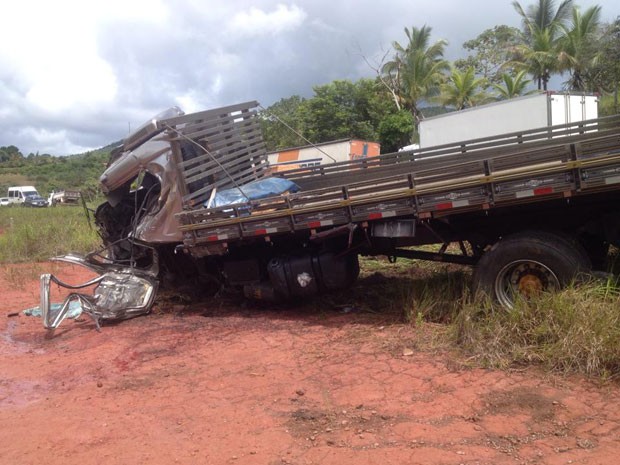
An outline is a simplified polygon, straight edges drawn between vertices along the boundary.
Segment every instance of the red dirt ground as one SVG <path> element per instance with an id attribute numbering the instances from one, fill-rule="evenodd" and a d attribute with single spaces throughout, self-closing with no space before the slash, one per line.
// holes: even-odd
<path id="1" fill-rule="evenodd" d="M 265 306 L 226 305 L 216 299 L 201 305 L 156 308 L 153 314 L 103 327 L 99 334 L 90 320 L 64 322 L 54 337 L 48 340 L 38 318 L 12 314 L 38 303 L 37 275 L 52 265 L 0 267 L 0 464 L 9 464 L 339 464 L 598 464 L 617 464 L 620 456 L 620 388 L 613 384 L 599 386 L 578 378 L 560 378 L 533 370 L 505 371 L 466 368 L 454 355 L 416 350 L 416 329 L 410 325 L 387 323 L 360 313 L 314 312 Z M 89 274 L 76 267 L 55 265 L 55 274 L 73 283 L 85 281 Z"/>

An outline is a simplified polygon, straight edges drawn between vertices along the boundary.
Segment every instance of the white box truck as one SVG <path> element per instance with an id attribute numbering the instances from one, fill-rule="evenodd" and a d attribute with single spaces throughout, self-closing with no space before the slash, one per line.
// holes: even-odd
<path id="1" fill-rule="evenodd" d="M 559 93 L 548 91 L 511 99 L 436 116 L 422 120 L 419 125 L 420 147 L 425 148 L 522 131 L 563 124 L 569 124 L 598 118 L 598 95 Z"/>

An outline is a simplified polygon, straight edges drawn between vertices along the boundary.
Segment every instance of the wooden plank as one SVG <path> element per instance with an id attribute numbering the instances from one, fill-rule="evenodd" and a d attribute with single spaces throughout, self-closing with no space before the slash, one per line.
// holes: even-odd
<path id="1" fill-rule="evenodd" d="M 265 171 L 265 166 L 259 165 L 252 165 L 248 166 L 244 165 L 238 165 L 231 170 L 227 170 L 229 175 L 233 177 L 237 181 L 234 183 L 224 174 L 220 172 L 217 177 L 213 177 L 218 181 L 221 179 L 223 180 L 227 180 L 231 183 L 229 187 L 236 187 L 235 184 L 240 185 L 242 184 L 236 178 L 242 178 L 251 173 L 261 173 Z M 209 176 L 205 173 L 200 173 L 190 178 L 189 182 L 194 182 L 198 181 L 203 178 Z M 227 187 L 221 184 L 217 187 Z M 208 185 L 203 187 L 208 188 Z"/>
<path id="2" fill-rule="evenodd" d="M 244 163 L 251 164 L 263 160 L 267 161 L 267 158 L 262 140 L 257 139 L 253 144 L 240 144 L 227 147 L 226 150 L 209 150 L 209 153 L 191 160 L 187 163 L 179 168 L 188 176 L 196 172 L 203 172 L 214 167 L 225 165 L 229 163 L 235 164 Z M 201 160 L 194 161 L 198 158 Z"/>
<path id="3" fill-rule="evenodd" d="M 203 111 L 162 120 L 162 123 L 166 123 L 171 126 L 176 126 L 182 124 L 190 123 L 197 120 L 207 120 L 222 117 L 227 117 L 230 113 L 234 113 L 240 111 L 247 111 L 248 109 L 255 108 L 259 106 L 258 102 L 254 101 L 250 101 L 225 107 Z"/>
<path id="4" fill-rule="evenodd" d="M 257 127 L 261 127 L 256 119 L 249 119 L 249 114 L 247 119 L 242 121 L 232 122 L 226 125 L 221 124 L 221 122 L 215 122 L 209 125 L 203 125 L 193 128 L 194 132 L 188 132 L 182 131 L 181 134 L 192 139 L 209 141 L 213 143 L 230 137 L 230 134 L 234 132 L 247 133 L 252 131 Z"/>
<path id="5" fill-rule="evenodd" d="M 204 150 L 208 150 L 210 154 L 201 154 L 197 147 L 191 151 L 199 155 L 181 161 L 176 155 L 177 166 L 184 181 L 183 204 L 190 207 L 202 202 L 214 188 L 224 188 L 243 183 L 262 177 L 267 168 L 267 159 L 255 108 L 258 106 L 257 102 L 247 102 L 245 103 L 168 119 L 161 122 L 162 127 L 171 128 L 174 132 L 172 139 L 173 146 L 180 145 L 175 151 L 180 154 L 182 145 L 194 142 Z"/>
<path id="6" fill-rule="evenodd" d="M 225 177 L 214 182 L 195 191 L 190 192 L 189 194 L 183 197 L 183 201 L 186 202 L 192 200 L 195 202 L 203 200 L 209 196 L 211 190 L 215 187 L 219 189 L 233 187 L 229 178 Z M 250 169 L 238 174 L 235 178 L 237 184 L 242 186 L 244 184 L 264 177 L 264 171 L 254 169 Z"/>
<path id="7" fill-rule="evenodd" d="M 188 175 L 198 172 L 205 164 L 208 169 L 212 169 L 213 166 L 218 164 L 214 161 L 214 157 L 221 164 L 222 157 L 218 158 L 217 154 L 210 152 L 195 158 L 183 162 L 178 165 L 181 170 Z M 235 160 L 248 153 L 257 154 L 253 156 L 258 159 L 267 161 L 267 156 L 264 149 L 264 143 L 260 140 L 252 144 L 233 149 L 226 158 L 241 162 L 243 160 Z"/>
<path id="8" fill-rule="evenodd" d="M 214 133 L 210 130 L 207 135 L 202 137 L 192 137 L 192 140 L 196 141 L 202 146 L 206 147 L 209 151 L 214 152 L 235 144 L 245 144 L 255 139 L 259 139 L 262 140 L 262 134 L 259 126 L 255 125 L 248 125 L 244 127 L 235 127 L 227 128 L 227 131 L 221 130 Z"/>
<path id="9" fill-rule="evenodd" d="M 187 182 L 192 182 L 191 176 L 200 173 L 208 175 L 215 174 L 222 171 L 222 168 L 228 170 L 240 165 L 255 165 L 266 164 L 268 161 L 264 151 L 264 146 L 260 146 L 243 148 L 231 153 L 232 155 L 220 160 L 216 158 L 217 161 L 213 160 L 195 167 L 184 170 L 182 170 Z M 206 155 L 210 158 L 213 155 Z"/>

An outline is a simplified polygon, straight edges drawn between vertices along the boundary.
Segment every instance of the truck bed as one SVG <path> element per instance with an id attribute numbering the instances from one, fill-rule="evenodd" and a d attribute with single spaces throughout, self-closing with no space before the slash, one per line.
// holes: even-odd
<path id="1" fill-rule="evenodd" d="M 208 209 L 200 207 L 177 214 L 183 233 L 185 247 L 195 256 L 214 254 L 214 245 L 252 238 L 328 228 L 351 223 L 362 223 L 402 217 L 420 219 L 458 214 L 475 210 L 488 210 L 521 203 L 535 203 L 560 198 L 567 198 L 620 189 L 620 115 L 567 125 L 556 126 L 412 151 L 392 153 L 371 158 L 288 171 L 284 176 L 301 186 L 301 192 L 246 203 Z"/>

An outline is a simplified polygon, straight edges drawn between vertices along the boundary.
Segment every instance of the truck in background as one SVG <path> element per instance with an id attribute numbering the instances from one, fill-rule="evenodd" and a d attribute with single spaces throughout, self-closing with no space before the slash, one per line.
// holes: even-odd
<path id="1" fill-rule="evenodd" d="M 30 196 L 39 196 L 38 192 L 34 186 L 14 186 L 8 188 L 8 199 L 11 204 L 23 204 L 26 198 Z"/>
<path id="2" fill-rule="evenodd" d="M 287 148 L 272 152 L 267 153 L 269 164 L 274 173 L 286 171 L 299 168 L 303 168 L 333 163 L 364 159 L 380 155 L 380 143 L 354 139 L 344 139 L 328 142 L 299 147 Z"/>
<path id="3" fill-rule="evenodd" d="M 422 148 L 438 146 L 505 134 L 509 135 L 518 132 L 594 119 L 598 118 L 598 95 L 563 93 L 547 91 L 471 108 L 424 119 L 419 123 L 420 147 Z"/>
<path id="4" fill-rule="evenodd" d="M 75 190 L 61 190 L 59 191 L 53 191 L 49 194 L 48 198 L 48 202 L 49 206 L 66 205 L 72 205 L 76 206 L 79 205 L 81 196 L 80 192 Z"/>

